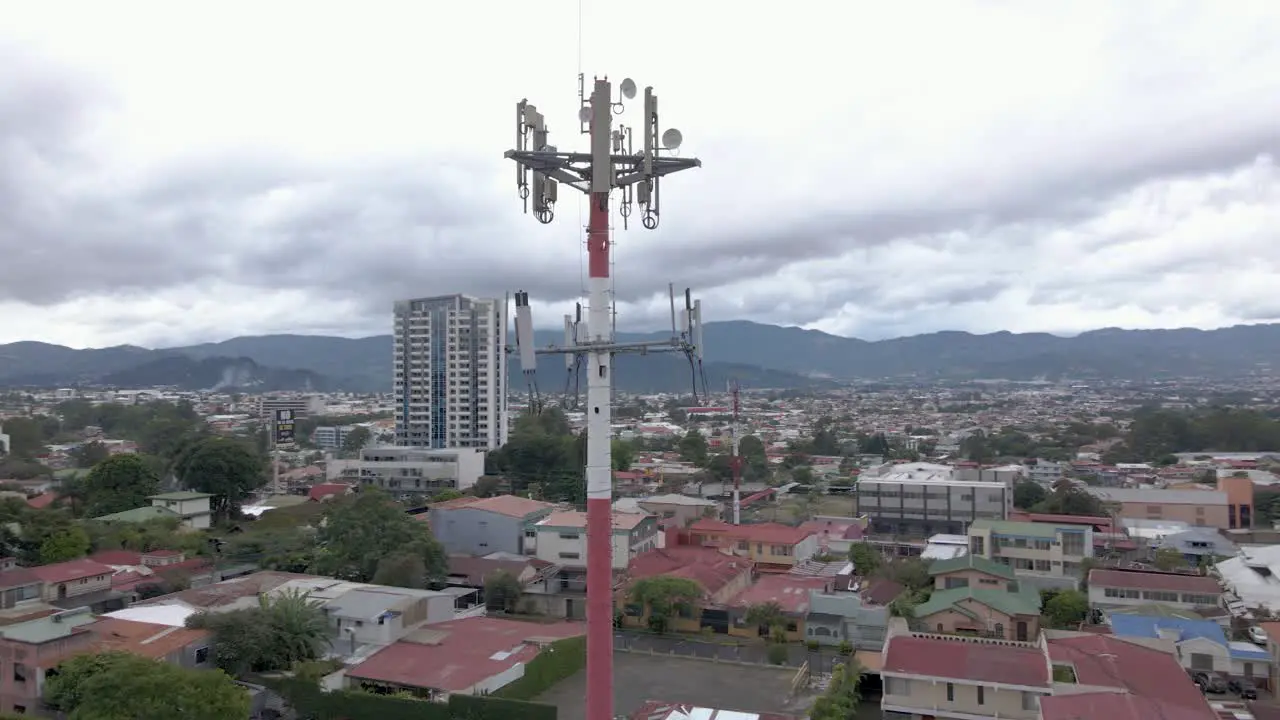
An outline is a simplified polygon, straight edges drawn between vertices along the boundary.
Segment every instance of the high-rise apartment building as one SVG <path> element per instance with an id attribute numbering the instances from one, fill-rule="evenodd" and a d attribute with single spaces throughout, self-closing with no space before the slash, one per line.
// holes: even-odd
<path id="1" fill-rule="evenodd" d="M 394 327 L 394 390 L 397 445 L 428 448 L 498 448 L 507 440 L 506 353 L 507 310 L 505 301 L 455 295 L 396 301 Z"/>

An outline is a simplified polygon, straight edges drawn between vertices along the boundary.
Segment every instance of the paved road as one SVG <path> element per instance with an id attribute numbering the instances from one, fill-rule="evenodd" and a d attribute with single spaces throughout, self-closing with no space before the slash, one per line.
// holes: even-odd
<path id="1" fill-rule="evenodd" d="M 750 663 L 769 664 L 766 643 L 744 641 L 739 644 L 706 641 L 687 636 L 675 635 L 658 635 L 620 631 L 615 633 L 615 648 L 622 650 L 637 650 Z M 813 672 L 826 672 L 841 656 L 829 650 L 812 652 L 802 645 L 789 643 L 786 666 L 798 667 L 808 661 Z"/>

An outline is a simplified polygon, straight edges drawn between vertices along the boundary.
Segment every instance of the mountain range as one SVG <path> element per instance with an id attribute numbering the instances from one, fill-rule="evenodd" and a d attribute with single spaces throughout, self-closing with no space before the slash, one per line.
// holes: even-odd
<path id="1" fill-rule="evenodd" d="M 809 330 L 740 321 L 708 323 L 705 329 L 706 356 L 702 372 L 713 391 L 735 378 L 745 388 L 823 387 L 855 379 L 1119 379 L 1136 380 L 1178 377 L 1235 377 L 1271 369 L 1272 358 L 1280 356 L 1280 324 L 1239 326 L 1215 330 L 1126 330 L 1111 328 L 1065 337 L 1042 333 L 991 333 L 942 332 L 871 342 Z M 131 346 L 81 350 L 31 341 L 0 345 L 0 385 L 44 387 L 82 385 L 113 387 L 171 386 L 186 389 L 390 391 L 392 344 L 390 335 L 354 339 L 326 336 L 269 335 L 240 337 L 216 343 L 153 350 Z M 615 378 L 621 390 L 634 392 L 689 391 L 694 373 L 683 357 L 621 355 L 615 363 Z M 568 377 L 562 357 L 542 356 L 536 377 L 543 393 L 563 391 Z M 664 333 L 622 333 L 620 341 L 660 340 Z M 560 342 L 560 332 L 538 332 L 538 346 Z M 513 386 L 523 386 L 513 357 Z"/>

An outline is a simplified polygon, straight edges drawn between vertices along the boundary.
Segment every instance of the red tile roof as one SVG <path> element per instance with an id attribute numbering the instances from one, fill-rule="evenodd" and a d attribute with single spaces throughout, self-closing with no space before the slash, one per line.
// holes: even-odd
<path id="1" fill-rule="evenodd" d="M 556 508 L 553 504 L 512 495 L 500 495 L 495 497 L 485 498 L 480 498 L 468 496 L 430 505 L 432 510 L 442 509 L 471 508 L 515 518 L 523 518 L 540 511 L 548 511 Z"/>
<path id="2" fill-rule="evenodd" d="M 0 588 L 13 588 L 42 582 L 41 578 L 28 568 L 20 567 L 14 567 L 10 569 L 0 572 Z"/>
<path id="3" fill-rule="evenodd" d="M 1089 575 L 1089 587 L 1113 587 L 1180 592 L 1212 595 L 1221 593 L 1222 589 L 1217 580 L 1204 576 L 1168 573 L 1103 569 L 1092 569 Z"/>
<path id="4" fill-rule="evenodd" d="M 1218 720 L 1218 716 L 1206 704 L 1202 711 L 1178 707 L 1169 707 L 1155 699 L 1113 692 L 1096 692 L 1083 694 L 1050 696 L 1041 699 L 1041 720 L 1085 720 L 1095 718 L 1110 720 Z"/>
<path id="5" fill-rule="evenodd" d="M 322 501 L 334 496 L 347 494 L 351 489 L 351 486 L 343 483 L 321 483 L 311 487 L 308 492 L 308 499 L 312 501 Z"/>
<path id="6" fill-rule="evenodd" d="M 112 567 L 87 558 L 83 558 L 65 562 L 29 568 L 41 581 L 51 584 L 68 582 L 74 580 L 102 575 L 111 575 L 114 571 Z"/>
<path id="7" fill-rule="evenodd" d="M 1039 648 L 1009 643 L 987 642 L 971 639 L 930 636 L 898 635 L 888 641 L 882 673 L 910 675 L 994 683 L 1027 687 L 1046 688 L 1050 685 L 1049 671 L 1045 656 Z"/>
<path id="8" fill-rule="evenodd" d="M 1211 720 L 1215 718 L 1204 697 L 1172 654 L 1109 635 L 1090 634 L 1055 638 L 1046 642 L 1052 663 L 1072 666 L 1078 684 L 1116 689 L 1145 700 L 1128 708 L 1117 705 L 1108 707 L 1117 711 L 1138 712 L 1137 718 L 1163 718 L 1167 720 Z M 1078 717 L 1104 717 L 1122 720 L 1130 716 L 1112 713 L 1072 715 L 1073 702 L 1050 702 L 1047 698 L 1041 703 L 1045 718 L 1059 720 Z M 1081 700 L 1076 712 L 1088 707 L 1091 701 Z"/>
<path id="9" fill-rule="evenodd" d="M 826 578 L 804 577 L 789 575 L 762 575 L 758 581 L 738 595 L 728 604 L 733 607 L 743 608 L 766 603 L 777 603 L 785 613 L 804 614 L 809 610 L 810 590 L 826 590 L 831 582 Z"/>
<path id="10" fill-rule="evenodd" d="M 159 660 L 178 650 L 209 637 L 208 631 L 161 625 L 151 623 L 104 617 L 86 627 L 94 636 L 94 649 L 99 652 L 120 651 Z"/>
<path id="11" fill-rule="evenodd" d="M 688 579 L 698 583 L 710 597 L 744 574 L 751 572 L 752 564 L 749 560 L 720 552 L 713 548 L 690 546 L 674 546 L 647 551 L 632 558 L 626 572 L 627 580 L 625 586 L 637 580 L 661 575 Z"/>
<path id="12" fill-rule="evenodd" d="M 49 507 L 59 499 L 59 495 L 55 492 L 45 492 L 27 499 L 26 502 L 28 506 L 37 509 L 43 509 Z"/>
<path id="13" fill-rule="evenodd" d="M 734 525 L 714 519 L 704 518 L 696 521 L 690 525 L 689 530 L 693 534 L 717 535 L 750 542 L 793 545 L 798 544 L 814 534 L 813 530 L 773 523 Z"/>
<path id="14" fill-rule="evenodd" d="M 585 624 L 567 622 L 546 624 L 485 617 L 474 617 L 431 625 L 420 632 L 444 632 L 444 638 L 431 645 L 402 640 L 386 647 L 347 671 L 347 677 L 404 687 L 426 688 L 449 692 L 464 692 L 520 663 L 529 663 L 541 650 L 532 641 L 546 642 L 585 634 Z"/>

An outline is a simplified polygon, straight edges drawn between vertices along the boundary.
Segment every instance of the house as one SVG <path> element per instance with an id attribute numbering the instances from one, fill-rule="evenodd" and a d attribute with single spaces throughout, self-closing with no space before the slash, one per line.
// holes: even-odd
<path id="1" fill-rule="evenodd" d="M 126 652 L 181 667 L 195 669 L 208 669 L 213 667 L 213 659 L 211 655 L 211 641 L 208 631 L 114 618 L 100 617 L 91 625 L 87 626 L 94 637 L 92 651 L 97 652 Z"/>
<path id="2" fill-rule="evenodd" d="M 508 573 L 528 592 L 535 593 L 540 589 L 539 583 L 558 572 L 558 567 L 534 558 L 496 555 L 481 557 L 466 555 L 449 555 L 446 583 L 451 588 L 474 590 L 474 595 L 455 595 L 455 608 L 462 609 L 473 604 L 485 604 L 485 583 L 496 573 Z M 546 608 L 538 607 L 532 596 L 522 599 L 527 611 L 551 614 Z M 466 606 L 460 606 L 459 602 L 468 602 Z"/>
<path id="3" fill-rule="evenodd" d="M 1222 605 L 1223 590 L 1216 580 L 1210 577 L 1188 574 L 1095 568 L 1089 573 L 1088 594 L 1091 608 L 1106 610 L 1117 607 L 1156 603 L 1191 609 L 1205 606 L 1218 607 Z"/>
<path id="4" fill-rule="evenodd" d="M 1052 681 L 1043 648 L 1038 644 L 953 636 L 903 633 L 900 627 L 892 629 L 883 649 L 881 675 L 883 682 L 881 709 L 886 717 L 1005 718 L 1016 720 L 1037 720 L 1040 716 L 1040 702 L 1052 693 Z"/>
<path id="5" fill-rule="evenodd" d="M 679 494 L 664 494 L 638 498 L 622 498 L 614 503 L 614 512 L 650 514 L 657 516 L 660 527 L 671 527 L 684 528 L 702 518 L 719 518 L 722 510 L 721 502 Z"/>
<path id="6" fill-rule="evenodd" d="M 166 507 L 151 505 L 127 510 L 96 517 L 92 520 L 104 523 L 128 523 L 139 524 L 161 519 L 180 519 L 178 513 Z"/>
<path id="7" fill-rule="evenodd" d="M 29 569 L 17 566 L 15 558 L 0 558 L 0 609 L 9 609 L 20 605 L 40 602 L 43 598 L 43 582 L 40 577 Z"/>
<path id="8" fill-rule="evenodd" d="M 805 639 L 826 646 L 838 646 L 847 642 L 857 650 L 881 651 L 885 639 L 889 615 L 887 607 L 867 604 L 857 594 L 825 592 L 811 589 L 808 614 L 805 620 Z"/>
<path id="9" fill-rule="evenodd" d="M 798 527 L 802 530 L 813 532 L 817 537 L 820 552 L 843 557 L 847 557 L 852 545 L 862 540 L 866 532 L 868 523 L 867 518 L 855 518 L 821 516 L 803 523 Z"/>
<path id="10" fill-rule="evenodd" d="M 1151 646 L 1148 641 L 1085 633 L 1049 631 L 1044 645 L 1052 670 L 1054 689 L 1052 695 L 1041 699 L 1041 720 L 1079 720 L 1083 718 L 1104 718 L 1108 720 L 1220 720 L 1218 715 L 1184 670 L 1173 653 L 1165 648 Z"/>
<path id="11" fill-rule="evenodd" d="M 315 502 L 326 502 L 352 493 L 353 486 L 343 483 L 319 483 L 309 488 L 307 493 L 308 501 Z"/>
<path id="12" fill-rule="evenodd" d="M 115 609 L 123 605 L 111 588 L 111 578 L 114 573 L 114 568 L 85 558 L 65 562 L 28 568 L 43 583 L 42 600 L 65 608 L 90 607 L 97 611 Z"/>
<path id="13" fill-rule="evenodd" d="M 773 523 L 735 525 L 712 519 L 702 519 L 689 526 L 690 543 L 695 545 L 724 548 L 740 556 L 751 559 L 756 565 L 758 571 L 764 573 L 785 573 L 798 564 L 815 556 L 819 550 L 817 534 L 809 530 Z"/>
<path id="14" fill-rule="evenodd" d="M 969 554 L 984 557 L 1009 566 L 1021 577 L 1047 589 L 1057 587 L 1075 589 L 1081 576 L 1083 561 L 1094 556 L 1093 531 L 1090 526 L 1084 525 L 989 520 L 981 519 L 972 523 L 968 529 Z"/>
<path id="15" fill-rule="evenodd" d="M 446 593 L 424 590 L 378 586 L 365 586 L 333 593 L 337 596 L 326 600 L 321 594 L 322 607 L 337 638 L 336 645 L 345 642 L 357 647 L 363 645 L 387 645 L 397 641 L 413 628 L 423 624 L 448 621 L 454 618 L 453 597 Z M 295 589 L 308 593 L 308 597 L 316 597 L 315 592 L 289 583 L 273 592 L 277 593 Z"/>
<path id="16" fill-rule="evenodd" d="M 697 584 L 703 592 L 699 605 L 668 620 L 669 628 L 676 631 L 696 632 L 709 627 L 713 633 L 728 634 L 733 624 L 728 605 L 731 600 L 751 585 L 754 565 L 748 560 L 713 548 L 693 546 L 674 546 L 650 550 L 633 558 L 618 586 L 614 604 L 623 624 L 630 627 L 647 627 L 649 620 L 649 609 L 632 602 L 629 592 L 637 581 L 655 577 L 671 577 L 687 579 Z"/>
<path id="17" fill-rule="evenodd" d="M 730 601 L 729 605 L 735 618 L 729 634 L 747 637 L 767 637 L 775 630 L 767 626 L 754 626 L 747 623 L 747 616 L 753 607 L 773 604 L 782 612 L 786 624 L 782 629 L 788 642 L 806 639 L 805 622 L 810 611 L 811 592 L 828 592 L 832 591 L 832 582 L 829 578 L 799 576 L 788 574 L 771 574 L 762 576 Z"/>
<path id="18" fill-rule="evenodd" d="M 881 707 L 886 717 L 1042 720 L 1153 720 L 1218 720 L 1218 716 L 1181 666 L 1168 642 L 1139 638 L 1125 638 L 1089 633 L 1047 630 L 1037 643 L 907 633 L 901 620 L 894 620 L 882 657 L 883 698 Z"/>
<path id="19" fill-rule="evenodd" d="M 1206 528 L 1190 528 L 1185 531 L 1172 533 L 1163 537 L 1159 542 L 1159 547 L 1173 549 L 1188 563 L 1193 567 L 1198 567 L 1204 564 L 1213 564 L 1218 557 L 1234 557 L 1238 551 L 1234 543 L 1214 530 Z"/>
<path id="20" fill-rule="evenodd" d="M 536 546 L 536 532 L 532 527 L 556 508 L 553 504 L 510 495 L 503 495 L 489 498 L 465 497 L 434 504 L 428 510 L 428 520 L 433 534 L 449 553 L 483 556 L 496 552 L 503 552 L 517 555 L 533 554 Z"/>
<path id="21" fill-rule="evenodd" d="M 48 672 L 68 657 L 93 650 L 94 635 L 85 627 L 95 622 L 95 617 L 85 608 L 68 611 L 0 628 L 0 656 L 5 659 L 3 672 L 0 676 L 0 712 L 16 714 L 38 714 L 42 707 L 41 701 Z"/>
<path id="22" fill-rule="evenodd" d="M 1271 674 L 1271 657 L 1266 651 L 1249 642 L 1229 641 L 1222 627 L 1213 621 L 1136 615 L 1112 614 L 1109 619 L 1112 632 L 1116 637 L 1159 639 L 1173 642 L 1179 662 L 1185 670 L 1217 673 L 1225 676 L 1251 678 L 1262 684 L 1269 683 Z"/>
<path id="23" fill-rule="evenodd" d="M 587 545 L 586 538 L 586 513 L 574 511 L 557 511 L 544 518 L 534 527 L 537 559 L 557 566 L 560 572 L 547 583 L 558 583 L 558 598 L 546 598 L 557 611 L 563 599 L 564 617 L 574 619 L 585 618 Z M 633 558 L 657 547 L 660 538 L 656 518 L 650 515 L 616 513 L 611 515 L 612 525 L 612 567 L 615 572 L 625 571 Z M 561 617 L 560 612 L 552 612 L 554 616 Z"/>
<path id="24" fill-rule="evenodd" d="M 208 529 L 211 525 L 212 515 L 210 501 L 215 496 L 211 494 L 191 491 L 181 491 L 162 494 L 148 497 L 153 507 L 162 507 L 172 511 L 180 517 L 183 525 L 191 529 Z"/>
<path id="25" fill-rule="evenodd" d="M 967 555 L 947 560 L 934 561 L 929 569 L 935 588 L 929 600 L 915 607 L 915 621 L 918 627 L 929 632 L 967 634 L 1021 641 L 1034 641 L 1040 630 L 1041 596 L 1037 589 L 1025 582 L 1008 566 L 978 555 Z"/>
<path id="26" fill-rule="evenodd" d="M 443 701 L 453 694 L 488 694 L 499 690 L 523 676 L 527 668 L 554 642 L 584 635 L 584 623 L 534 623 L 498 618 L 474 617 L 446 622 L 422 628 L 400 640 L 385 647 L 345 671 L 348 687 L 371 687 L 383 690 L 409 691 L 432 700 Z"/>

